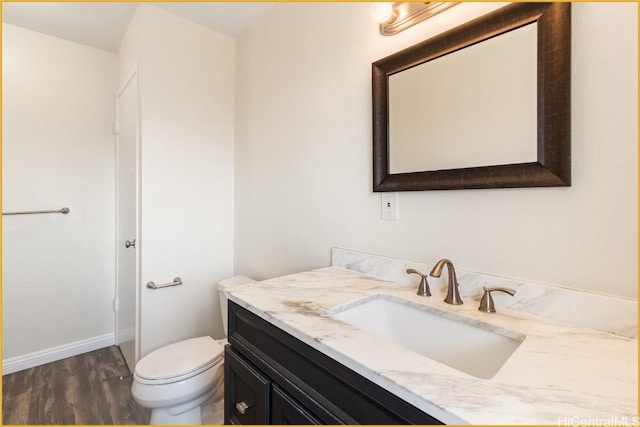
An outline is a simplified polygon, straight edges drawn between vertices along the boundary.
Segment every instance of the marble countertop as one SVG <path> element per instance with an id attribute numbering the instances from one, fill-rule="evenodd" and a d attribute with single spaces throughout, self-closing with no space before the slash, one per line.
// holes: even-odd
<path id="1" fill-rule="evenodd" d="M 591 424 L 638 424 L 638 341 L 603 332 L 549 320 L 527 313 L 497 307 L 498 312 L 490 314 L 478 311 L 476 301 L 465 301 L 465 305 L 455 306 L 445 304 L 438 290 L 432 290 L 433 296 L 428 298 L 417 296 L 415 286 L 383 280 L 360 273 L 335 267 L 329 267 L 231 288 L 226 292 L 230 299 L 302 341 L 353 370 L 408 402 L 448 424 L 534 424 L 577 425 L 587 422 Z M 338 306 L 378 293 L 391 295 L 463 316 L 471 323 L 480 322 L 527 337 L 492 379 L 480 379 L 408 350 L 370 333 L 332 318 L 328 311 Z M 416 324 L 416 334 L 421 330 Z"/>

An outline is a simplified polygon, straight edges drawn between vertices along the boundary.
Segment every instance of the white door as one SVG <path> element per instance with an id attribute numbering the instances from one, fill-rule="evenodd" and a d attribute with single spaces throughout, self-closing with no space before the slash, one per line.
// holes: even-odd
<path id="1" fill-rule="evenodd" d="M 116 100 L 116 135 L 117 207 L 116 246 L 117 278 L 115 307 L 116 313 L 116 343 L 121 349 L 127 363 L 132 373 L 139 356 L 138 312 L 138 281 L 138 260 L 139 246 L 138 217 L 138 114 L 137 73 L 134 73 L 119 93 Z"/>

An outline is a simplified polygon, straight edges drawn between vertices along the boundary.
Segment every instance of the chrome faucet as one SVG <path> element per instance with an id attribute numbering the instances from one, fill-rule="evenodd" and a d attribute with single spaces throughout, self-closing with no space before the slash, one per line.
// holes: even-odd
<path id="1" fill-rule="evenodd" d="M 441 259 L 433 268 L 430 273 L 431 276 L 439 278 L 441 275 L 443 267 L 446 265 L 448 270 L 448 285 L 447 294 L 443 302 L 454 305 L 462 305 L 463 303 L 459 293 L 459 284 L 458 284 L 454 266 L 450 260 L 446 259 Z"/>

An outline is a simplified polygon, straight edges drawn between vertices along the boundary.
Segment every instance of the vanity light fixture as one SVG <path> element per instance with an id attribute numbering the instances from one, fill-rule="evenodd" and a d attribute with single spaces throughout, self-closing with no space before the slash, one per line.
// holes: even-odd
<path id="1" fill-rule="evenodd" d="M 373 20 L 379 23 L 379 28 L 380 34 L 387 36 L 396 34 L 457 4 L 456 2 L 377 2 L 372 4 L 371 9 L 371 15 Z"/>

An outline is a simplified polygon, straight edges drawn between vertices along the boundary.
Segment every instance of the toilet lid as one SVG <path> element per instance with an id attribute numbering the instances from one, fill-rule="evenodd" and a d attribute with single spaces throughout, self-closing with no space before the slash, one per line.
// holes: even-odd
<path id="1" fill-rule="evenodd" d="M 186 340 L 165 346 L 154 351 L 144 357 L 136 364 L 135 373 L 139 378 L 149 380 L 161 380 L 172 379 L 185 376 L 193 372 L 198 371 L 215 363 L 223 357 L 223 347 L 210 337 L 206 336 Z"/>

